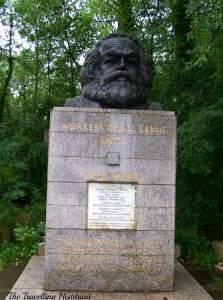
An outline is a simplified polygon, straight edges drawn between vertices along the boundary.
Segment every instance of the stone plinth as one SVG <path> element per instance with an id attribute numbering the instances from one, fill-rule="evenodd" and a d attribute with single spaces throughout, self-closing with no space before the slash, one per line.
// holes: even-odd
<path id="1" fill-rule="evenodd" d="M 56 108 L 52 111 L 49 140 L 46 247 L 45 290 L 108 291 L 169 291 L 173 290 L 174 248 L 175 192 L 175 172 L 176 122 L 174 113 L 168 112 L 116 110 L 98 109 Z"/>
<path id="2" fill-rule="evenodd" d="M 178 261 L 175 261 L 174 284 L 174 288 L 173 292 L 122 292 L 88 292 L 80 291 L 82 292 L 74 291 L 46 291 L 44 288 L 44 270 L 45 262 L 44 257 L 32 257 L 22 274 L 6 298 L 6 300 L 19 299 L 30 299 L 53 300 L 81 299 L 100 300 L 202 300 L 213 300 L 213 299 L 186 270 Z"/>

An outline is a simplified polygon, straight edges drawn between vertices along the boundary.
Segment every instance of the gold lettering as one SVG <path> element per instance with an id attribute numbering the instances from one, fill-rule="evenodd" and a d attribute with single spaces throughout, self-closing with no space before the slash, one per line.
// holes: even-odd
<path id="1" fill-rule="evenodd" d="M 166 133 L 166 127 L 164 126 L 146 126 L 142 125 L 138 127 L 135 125 L 130 125 L 128 124 L 120 126 L 117 124 L 107 124 L 105 127 L 103 124 L 99 123 L 77 123 L 72 122 L 68 123 L 61 123 L 61 127 L 64 129 L 70 129 L 80 131 L 103 131 L 105 130 L 111 132 L 116 132 L 133 133 L 137 132 L 151 134 L 162 134 Z M 106 138 L 104 141 L 103 137 L 101 141 L 103 143 L 117 143 L 124 144 L 125 142 L 125 138 Z"/>
<path id="2" fill-rule="evenodd" d="M 81 130 L 82 129 L 87 131 L 88 129 L 88 124 L 82 124 L 83 126 L 81 129 L 81 123 L 80 125 L 79 123 L 80 127 L 78 127 L 76 128 Z"/>
<path id="3" fill-rule="evenodd" d="M 133 255 L 137 254 L 140 254 L 142 252 L 141 249 L 125 249 L 125 254 L 135 254 Z"/>
<path id="4" fill-rule="evenodd" d="M 164 254 L 162 250 L 163 249 L 157 249 L 155 252 L 155 254 L 159 255 L 163 255 Z"/>
<path id="5" fill-rule="evenodd" d="M 136 127 L 135 125 L 132 126 L 128 125 L 124 125 L 121 127 L 121 131 L 128 132 L 137 132 Z"/>
<path id="6" fill-rule="evenodd" d="M 69 268 L 69 266 L 63 264 L 59 264 L 58 267 L 59 270 L 65 270 Z"/>
<path id="7" fill-rule="evenodd" d="M 86 176 L 87 180 L 96 180 L 105 181 L 111 179 L 111 180 L 120 181 L 138 181 L 138 174 L 136 173 L 118 173 L 108 174 L 104 172 L 96 172 L 92 173 L 90 172 L 86 172 Z"/>
<path id="8" fill-rule="evenodd" d="M 77 270 L 83 268 L 83 269 L 92 270 L 96 268 L 103 270 L 112 270 L 110 271 L 123 270 L 129 271 L 131 270 L 141 272 L 153 270 L 158 271 L 160 270 L 163 262 L 163 256 L 162 258 L 163 251 L 161 247 L 164 243 L 160 240 L 149 240 L 145 241 L 135 240 L 128 240 L 124 242 L 118 240 L 96 239 L 92 240 L 84 239 L 62 239 L 57 239 L 58 250 L 57 248 L 57 265 L 59 270 L 73 269 Z M 112 263 L 113 259 L 116 255 L 122 258 L 123 263 L 116 265 Z M 122 172 L 117 174 L 122 175 Z M 65 253 L 71 254 L 69 256 Z"/>
<path id="9" fill-rule="evenodd" d="M 100 270 L 104 270 L 105 268 L 105 266 L 103 265 L 98 265 L 98 269 Z"/>
<path id="10" fill-rule="evenodd" d="M 111 249 L 109 252 L 112 254 L 121 254 L 122 253 L 121 249 Z"/>
<path id="11" fill-rule="evenodd" d="M 94 124 L 94 129 L 100 131 L 101 130 L 102 131 L 104 129 L 102 124 Z"/>
<path id="12" fill-rule="evenodd" d="M 97 173 L 98 172 L 93 173 L 87 172 L 86 175 L 87 180 L 99 180 L 101 181 L 106 180 L 104 181 L 108 180 L 108 176 L 105 172 L 101 172 Z"/>
<path id="13" fill-rule="evenodd" d="M 112 175 L 112 179 L 115 180 L 120 180 L 121 176 L 121 174 L 117 173 L 116 175 L 115 173 Z"/>
<path id="14" fill-rule="evenodd" d="M 102 137 L 101 139 L 101 143 L 112 143 L 110 138 L 108 138 Z"/>
<path id="15" fill-rule="evenodd" d="M 77 128 L 77 124 L 73 123 L 70 123 L 70 129 L 76 129 Z"/>
<path id="16" fill-rule="evenodd" d="M 65 123 L 62 123 L 61 126 L 63 129 L 68 129 L 69 128 L 69 124 Z"/>
<path id="17" fill-rule="evenodd" d="M 127 246 L 130 245 L 142 246 L 143 241 L 142 243 L 142 241 L 132 240 L 128 240 L 130 241 L 125 241 L 125 243 Z"/>
<path id="18" fill-rule="evenodd" d="M 140 132 L 143 133 L 155 133 L 164 134 L 166 131 L 166 127 L 154 126 L 140 126 L 139 129 Z"/>
<path id="19" fill-rule="evenodd" d="M 153 253 L 151 249 L 144 251 L 144 254 L 152 254 Z"/>
<path id="20" fill-rule="evenodd" d="M 117 131 L 119 126 L 120 125 L 114 124 L 108 124 L 106 128 L 108 131 Z"/>
<path id="21" fill-rule="evenodd" d="M 101 143 L 108 144 L 123 144 L 124 146 L 125 142 L 125 138 L 117 137 L 112 138 L 106 137 L 101 137 Z"/>
<path id="22" fill-rule="evenodd" d="M 112 178 L 113 180 L 126 181 L 137 181 L 138 179 L 138 174 L 134 173 L 114 173 L 112 174 Z"/>
<path id="23" fill-rule="evenodd" d="M 87 270 L 95 270 L 95 268 L 97 268 L 101 270 L 115 271 L 119 270 L 134 271 L 147 271 L 151 270 L 156 271 L 160 271 L 162 267 L 158 266 L 138 265 L 139 266 L 126 265 L 122 265 L 106 264 L 108 265 L 100 264 L 97 265 L 93 264 L 79 264 L 75 265 L 71 264 L 65 264 L 59 263 L 57 266 L 59 270 L 78 270 L 82 269 Z M 154 275 L 157 279 L 164 280 L 158 274 L 154 274 Z"/>
<path id="24" fill-rule="evenodd" d="M 61 123 L 61 127 L 64 129 L 71 129 L 81 131 L 81 130 L 86 131 L 90 131 L 94 130 L 103 131 L 104 129 L 103 124 L 94 123 L 90 124 L 86 123 L 74 123 L 70 122 L 72 123 Z"/>
<path id="25" fill-rule="evenodd" d="M 83 267 L 87 270 L 94 270 L 94 266 L 92 265 L 86 265 Z"/>
<path id="26" fill-rule="evenodd" d="M 160 257 L 147 257 L 143 256 L 141 260 L 144 262 L 149 263 L 161 263 L 162 262 L 162 258 Z"/>

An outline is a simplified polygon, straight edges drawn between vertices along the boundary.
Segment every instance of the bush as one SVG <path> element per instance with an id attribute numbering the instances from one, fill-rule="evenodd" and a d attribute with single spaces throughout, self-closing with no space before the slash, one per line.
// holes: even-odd
<path id="1" fill-rule="evenodd" d="M 223 216 L 223 204 L 222 200 L 223 188 L 222 182 L 223 178 L 223 142 L 222 138 L 223 132 L 223 99 L 219 99 L 216 103 L 197 112 L 192 112 L 188 120 L 178 127 L 178 160 L 177 175 L 176 228 L 177 232 L 176 236 L 177 240 L 181 247 L 183 259 L 191 260 L 202 265 L 209 265 L 214 263 L 214 257 L 210 242 L 216 240 L 223 240 L 223 228 L 222 224 Z"/>
<path id="2" fill-rule="evenodd" d="M 18 225 L 14 230 L 15 242 L 5 242 L 0 245 L 0 264 L 1 268 L 4 264 L 12 263 L 16 265 L 20 264 L 22 265 L 26 265 L 32 256 L 37 254 L 37 249 L 38 243 L 42 240 L 45 233 L 45 223 L 41 221 L 34 227 L 27 225 L 28 224 L 22 225 Z"/>
<path id="3" fill-rule="evenodd" d="M 211 244 L 206 238 L 199 236 L 195 228 L 190 229 L 176 228 L 176 242 L 180 245 L 181 253 L 181 257 L 184 261 L 189 262 L 200 265 L 202 267 L 207 268 L 213 265 L 216 261 L 216 260 Z"/>

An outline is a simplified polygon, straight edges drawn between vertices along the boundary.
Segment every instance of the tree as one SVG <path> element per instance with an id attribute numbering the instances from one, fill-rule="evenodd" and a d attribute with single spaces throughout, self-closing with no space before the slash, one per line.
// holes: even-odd
<path id="1" fill-rule="evenodd" d="M 33 211 L 39 206 L 43 208 L 46 180 L 47 148 L 43 141 L 43 133 L 48 129 L 50 109 L 54 106 L 64 106 L 64 99 L 78 95 L 80 91 L 79 74 L 83 54 L 93 46 L 97 40 L 117 30 L 131 34 L 141 42 L 151 58 L 154 76 L 154 85 L 150 96 L 152 101 L 160 101 L 165 110 L 174 110 L 178 118 L 178 165 L 177 188 L 177 222 L 182 234 L 178 235 L 182 244 L 186 231 L 192 232 L 201 243 L 205 239 L 222 238 L 221 215 L 222 145 L 221 141 L 222 129 L 222 108 L 223 78 L 222 74 L 223 46 L 223 28 L 222 5 L 220 0 L 174 0 L 170 1 L 162 0 L 102 0 L 82 0 L 78 1 L 70 0 L 6 0 L 0 2 L 1 25 L 5 33 L 0 41 L 0 162 L 0 196 L 1 204 L 0 223 L 3 224 L 6 218 L 12 230 L 17 220 L 15 216 L 26 211 L 25 218 L 19 217 L 19 223 L 27 222 L 31 225 L 35 215 Z M 208 216 L 210 211 L 212 215 L 211 221 Z"/>
<path id="2" fill-rule="evenodd" d="M 14 35 L 14 14 L 13 10 L 10 6 L 11 2 L 7 1 L 6 0 L 0 8 L 0 13 L 2 16 L 1 20 L 3 29 L 7 28 L 6 29 L 6 40 L 2 40 L 2 44 L 0 47 L 0 79 L 0 123 L 3 121 L 5 108 L 6 108 L 8 104 L 7 102 L 7 98 L 10 93 L 10 83 L 12 78 L 14 65 L 13 49 Z"/>
<path id="3" fill-rule="evenodd" d="M 116 3 L 117 9 L 117 15 L 118 27 L 118 31 L 128 33 L 134 33 L 135 29 L 135 23 L 132 6 L 132 1 L 130 0 L 117 0 L 117 5 Z"/>

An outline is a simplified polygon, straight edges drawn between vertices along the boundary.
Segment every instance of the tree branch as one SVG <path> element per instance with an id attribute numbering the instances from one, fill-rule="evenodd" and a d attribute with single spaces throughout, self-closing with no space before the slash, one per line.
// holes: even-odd
<path id="1" fill-rule="evenodd" d="M 103 0 L 101 0 L 103 3 L 110 7 L 117 12 L 118 12 L 118 9 L 113 6 L 105 1 Z"/>

